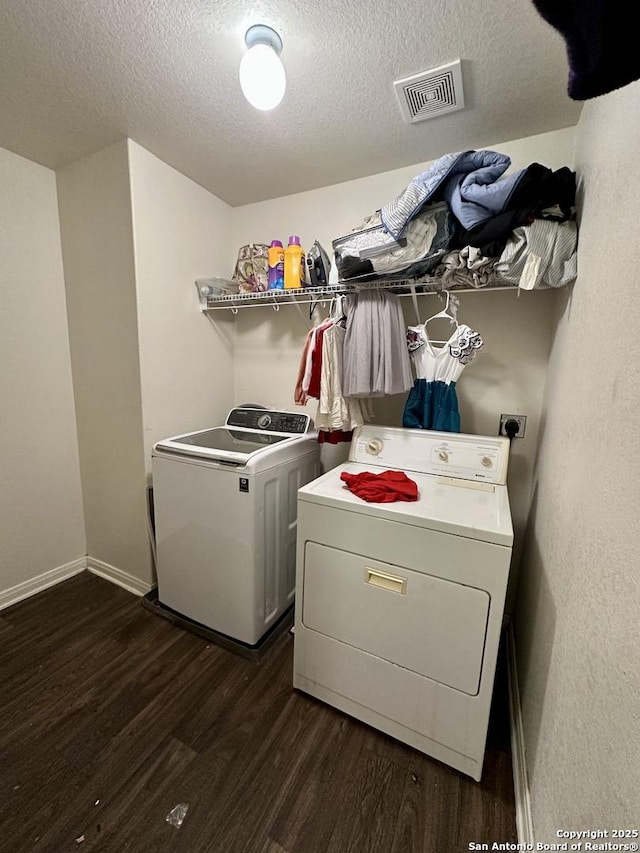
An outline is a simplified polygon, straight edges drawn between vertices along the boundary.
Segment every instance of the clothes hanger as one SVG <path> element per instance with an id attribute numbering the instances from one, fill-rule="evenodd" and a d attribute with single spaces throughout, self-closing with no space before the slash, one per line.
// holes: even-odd
<path id="1" fill-rule="evenodd" d="M 425 321 L 424 326 L 433 319 L 442 318 L 448 318 L 453 323 L 458 324 L 456 316 L 457 311 L 455 312 L 450 309 L 451 295 L 447 289 L 443 291 L 446 295 L 446 302 L 445 306 L 442 310 L 431 316 Z"/>
<path id="2" fill-rule="evenodd" d="M 446 303 L 444 308 L 435 314 L 426 319 L 423 325 L 424 332 L 431 344 L 441 345 L 445 345 L 450 341 L 435 340 L 431 340 L 427 333 L 427 325 L 431 320 L 442 318 L 447 319 L 458 328 L 459 324 L 457 320 L 457 305 L 454 301 L 454 309 L 451 305 L 452 301 L 450 292 L 445 289 L 446 299 Z"/>
<path id="3" fill-rule="evenodd" d="M 341 292 L 332 296 L 329 310 L 327 318 L 319 323 L 322 325 L 329 323 L 334 325 L 340 323 L 344 324 L 346 320 L 346 315 L 344 306 L 345 302 L 345 296 Z"/>
<path id="4" fill-rule="evenodd" d="M 339 321 L 344 316 L 343 305 L 344 296 L 340 293 L 334 295 L 332 302 L 332 309 L 331 307 L 330 317 L 336 321 Z"/>

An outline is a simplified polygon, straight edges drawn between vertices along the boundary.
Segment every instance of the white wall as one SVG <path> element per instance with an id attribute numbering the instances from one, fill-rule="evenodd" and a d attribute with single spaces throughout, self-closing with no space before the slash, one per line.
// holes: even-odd
<path id="1" fill-rule="evenodd" d="M 514 568 L 517 564 L 529 504 L 531 483 L 549 349 L 554 323 L 555 292 L 512 293 L 460 294 L 460 320 L 476 327 L 486 341 L 486 348 L 474 363 L 467 367 L 458 384 L 463 431 L 497 435 L 500 413 L 522 413 L 528 415 L 525 439 L 514 441 L 509 480 L 516 537 Z M 269 242 L 276 237 L 285 243 L 291 233 L 299 234 L 305 250 L 317 239 L 332 257 L 331 240 L 359 225 L 363 218 L 400 193 L 414 176 L 430 165 L 425 163 L 321 189 L 233 209 L 232 241 L 235 247 L 250 242 Z M 289 305 L 276 312 L 269 308 L 243 310 L 237 315 L 235 345 L 235 401 L 252 401 L 291 409 L 300 354 L 310 321 Z M 511 171 L 537 161 L 553 169 L 573 163 L 574 129 L 568 129 L 499 145 L 496 149 L 512 157 Z M 374 402 L 378 422 L 400 425 L 405 396 Z M 436 296 L 422 296 L 418 306 L 423 319 L 441 308 Z M 407 321 L 416 322 L 410 299 L 403 300 Z M 315 401 L 307 407 L 310 415 L 315 414 Z M 515 589 L 516 567 L 511 588 Z"/>
<path id="2" fill-rule="evenodd" d="M 562 316 L 552 350 L 532 514 L 525 547 L 515 623 L 522 705 L 536 842 L 551 839 L 559 828 L 592 829 L 637 828 L 640 811 L 640 619 L 640 536 L 640 458 L 637 447 L 640 424 L 640 292 L 638 288 L 640 200 L 633 173 L 640 128 L 640 83 L 586 103 L 577 130 L 576 166 L 581 185 L 578 281 L 562 303 Z"/>
<path id="3" fill-rule="evenodd" d="M 20 590 L 7 591 L 23 583 L 27 586 L 38 576 L 83 558 L 86 552 L 76 426 L 72 387 L 55 177 L 53 172 L 0 148 L 0 378 L 0 433 L 3 449 L 0 459 L 0 606 L 20 597 Z"/>
<path id="4" fill-rule="evenodd" d="M 220 317 L 213 324 L 200 312 L 195 280 L 202 277 L 230 275 L 229 268 L 235 254 L 231 242 L 231 207 L 133 142 L 129 140 L 128 145 L 132 203 L 142 412 L 145 467 L 150 472 L 152 444 L 161 438 L 222 423 L 233 402 L 233 325 L 230 317 Z"/>
<path id="5" fill-rule="evenodd" d="M 88 554 L 110 571 L 123 572 L 147 585 L 152 579 L 152 565 L 146 518 L 146 486 L 142 424 L 132 226 L 127 145 L 125 140 L 58 171 L 57 177 L 72 364 L 78 429 Z"/>

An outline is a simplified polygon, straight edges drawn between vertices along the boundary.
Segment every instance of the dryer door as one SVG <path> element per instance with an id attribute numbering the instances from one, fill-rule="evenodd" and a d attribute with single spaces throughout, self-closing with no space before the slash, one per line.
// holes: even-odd
<path id="1" fill-rule="evenodd" d="M 491 597 L 486 591 L 312 542 L 306 542 L 302 623 L 308 628 L 470 695 L 476 695 L 479 689 Z M 456 537 L 451 537 L 451 558 L 455 560 Z"/>

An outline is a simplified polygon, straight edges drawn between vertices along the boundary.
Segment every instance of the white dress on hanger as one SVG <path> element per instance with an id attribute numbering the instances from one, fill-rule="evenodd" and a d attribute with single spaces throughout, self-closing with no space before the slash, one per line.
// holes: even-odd
<path id="1" fill-rule="evenodd" d="M 460 432 L 460 422 L 456 386 L 457 381 L 465 367 L 475 356 L 484 345 L 480 334 L 467 325 L 459 324 L 444 346 L 435 347 L 430 340 L 424 323 L 407 329 L 407 343 L 415 380 L 406 402 L 403 414 L 403 427 Z"/>

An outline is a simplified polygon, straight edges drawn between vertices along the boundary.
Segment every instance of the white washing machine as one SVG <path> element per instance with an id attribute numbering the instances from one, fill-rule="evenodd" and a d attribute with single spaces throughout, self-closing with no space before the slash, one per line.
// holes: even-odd
<path id="1" fill-rule="evenodd" d="M 255 646 L 293 603 L 295 583 L 295 556 L 298 488 L 319 475 L 319 445 L 309 417 L 305 414 L 246 407 L 231 409 L 224 425 L 157 441 L 152 450 L 153 498 L 159 604 L 198 624 L 247 646 Z"/>
<path id="2" fill-rule="evenodd" d="M 302 690 L 480 781 L 513 543 L 513 531 L 506 482 L 509 451 L 509 439 L 367 425 L 354 432 L 348 461 L 301 488 L 298 494 L 298 532 L 293 685 Z M 419 485 L 417 502 L 368 503 L 349 491 L 339 474 L 401 469 Z"/>

